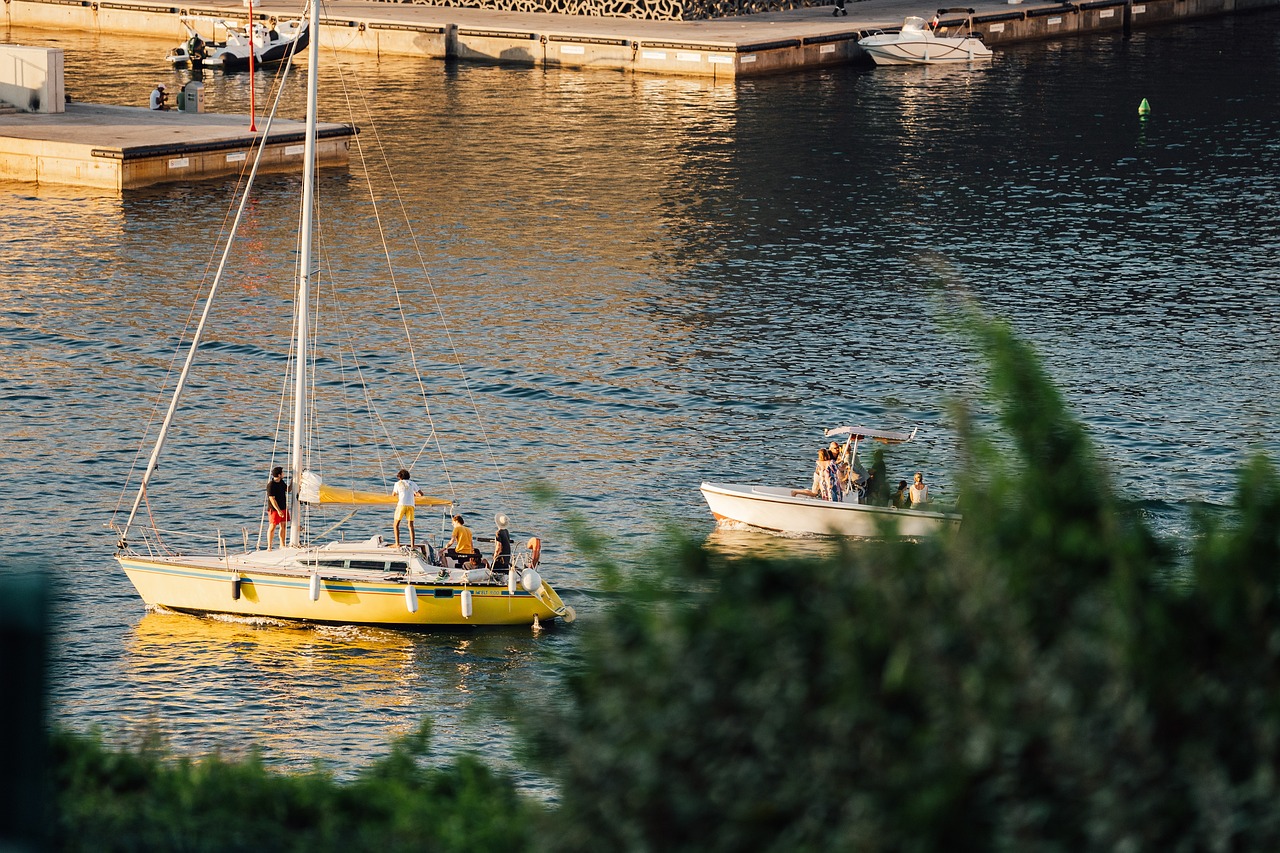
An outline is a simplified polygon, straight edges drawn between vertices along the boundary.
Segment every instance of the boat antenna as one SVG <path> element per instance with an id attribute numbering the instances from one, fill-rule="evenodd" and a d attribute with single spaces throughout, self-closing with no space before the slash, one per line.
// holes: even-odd
<path id="1" fill-rule="evenodd" d="M 307 403 L 306 365 L 308 357 L 308 332 L 313 233 L 316 147 L 316 119 L 318 96 L 319 39 L 319 0 L 309 0 L 309 29 L 311 36 L 308 41 L 307 93 L 306 127 L 304 148 L 303 199 L 299 253 L 298 283 L 295 309 L 296 341 L 296 366 L 293 421 L 291 431 L 291 442 L 290 541 L 291 547 L 298 547 L 300 542 L 301 522 L 298 511 L 303 461 L 302 442 Z"/>

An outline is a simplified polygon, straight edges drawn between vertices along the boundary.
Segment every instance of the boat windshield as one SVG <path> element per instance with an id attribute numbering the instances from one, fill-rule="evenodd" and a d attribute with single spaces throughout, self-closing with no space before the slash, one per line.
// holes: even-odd
<path id="1" fill-rule="evenodd" d="M 922 17 L 916 16 L 909 16 L 904 19 L 904 23 L 902 28 L 903 32 L 911 30 L 917 31 L 926 29 L 926 22 Z"/>

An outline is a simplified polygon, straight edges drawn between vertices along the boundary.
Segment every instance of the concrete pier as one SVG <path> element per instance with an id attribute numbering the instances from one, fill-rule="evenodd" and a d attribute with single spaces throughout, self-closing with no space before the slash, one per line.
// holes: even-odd
<path id="1" fill-rule="evenodd" d="M 239 174 L 251 164 L 263 130 L 260 124 L 257 133 L 249 131 L 247 116 L 152 111 L 140 108 L 69 103 L 61 114 L 12 113 L 0 116 L 0 179 L 83 186 L 117 191 L 159 183 Z M 302 171 L 304 123 L 276 118 L 267 134 L 260 171 Z M 353 127 L 327 123 L 318 126 L 318 156 L 321 166 L 347 166 Z"/>
<path id="2" fill-rule="evenodd" d="M 906 14 L 930 16 L 941 5 L 912 0 L 868 0 L 848 2 L 848 16 L 833 17 L 831 5 L 697 21 L 655 21 L 350 0 L 327 2 L 320 32 L 321 46 L 341 52 L 543 66 L 598 68 L 628 72 L 701 77 L 727 80 L 866 60 L 856 40 L 875 30 L 897 30 Z M 983 0 L 975 3 L 975 28 L 993 48 L 1016 42 L 1133 28 L 1280 6 L 1280 0 L 1094 0 L 1083 2 L 1018 2 Z M 187 37 L 180 18 L 192 15 L 243 20 L 248 12 L 242 2 L 203 2 L 196 6 L 101 0 L 5 0 L 2 21 L 11 26 L 151 35 L 175 45 Z M 254 3 L 255 17 L 262 20 L 300 16 L 303 5 L 296 0 Z"/>

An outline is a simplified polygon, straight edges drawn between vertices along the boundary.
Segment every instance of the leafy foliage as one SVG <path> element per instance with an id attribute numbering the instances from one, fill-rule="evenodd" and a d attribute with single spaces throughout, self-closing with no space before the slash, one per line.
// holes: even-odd
<path id="1" fill-rule="evenodd" d="M 255 756 L 243 761 L 227 761 L 215 756 L 198 761 L 171 757 L 154 737 L 137 749 L 110 750 L 95 737 L 57 734 L 54 743 L 59 809 L 56 848 L 71 851 L 258 851 L 262 850 L 297 851 L 505 851 L 526 849 L 541 809 L 518 796 L 512 783 L 467 756 L 442 770 L 425 770 L 419 765 L 429 743 L 429 723 L 397 742 L 389 753 L 350 783 L 342 784 L 321 772 L 291 776 L 268 771 Z"/>
<path id="2" fill-rule="evenodd" d="M 727 560 L 690 545 L 673 570 L 673 589 L 710 577 L 719 579 L 718 593 L 659 606 L 621 601 L 603 624 L 585 627 L 583 658 L 561 710 L 539 724 L 536 746 L 563 789 L 557 833 L 546 847 L 567 850 L 885 850 L 1274 849 L 1280 846 L 1276 775 L 1280 729 L 1280 488 L 1274 470 L 1259 460 L 1242 477 L 1238 525 L 1229 529 L 1204 521 L 1188 584 L 1163 583 L 1175 569 L 1139 519 L 1117 502 L 1083 429 L 1070 416 L 1030 350 L 999 323 L 971 317 L 971 329 L 988 356 L 1003 436 L 982 435 L 962 408 L 955 415 L 969 454 L 963 477 L 965 521 L 956 535 L 929 542 L 856 546 L 830 561 Z"/>

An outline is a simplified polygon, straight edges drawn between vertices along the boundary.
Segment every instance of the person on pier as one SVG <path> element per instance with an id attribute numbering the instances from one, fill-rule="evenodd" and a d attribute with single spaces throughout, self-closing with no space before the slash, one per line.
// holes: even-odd
<path id="1" fill-rule="evenodd" d="M 166 85 L 160 82 L 152 92 L 150 96 L 150 110 L 166 111 L 170 109 L 166 102 L 167 94 Z"/>

